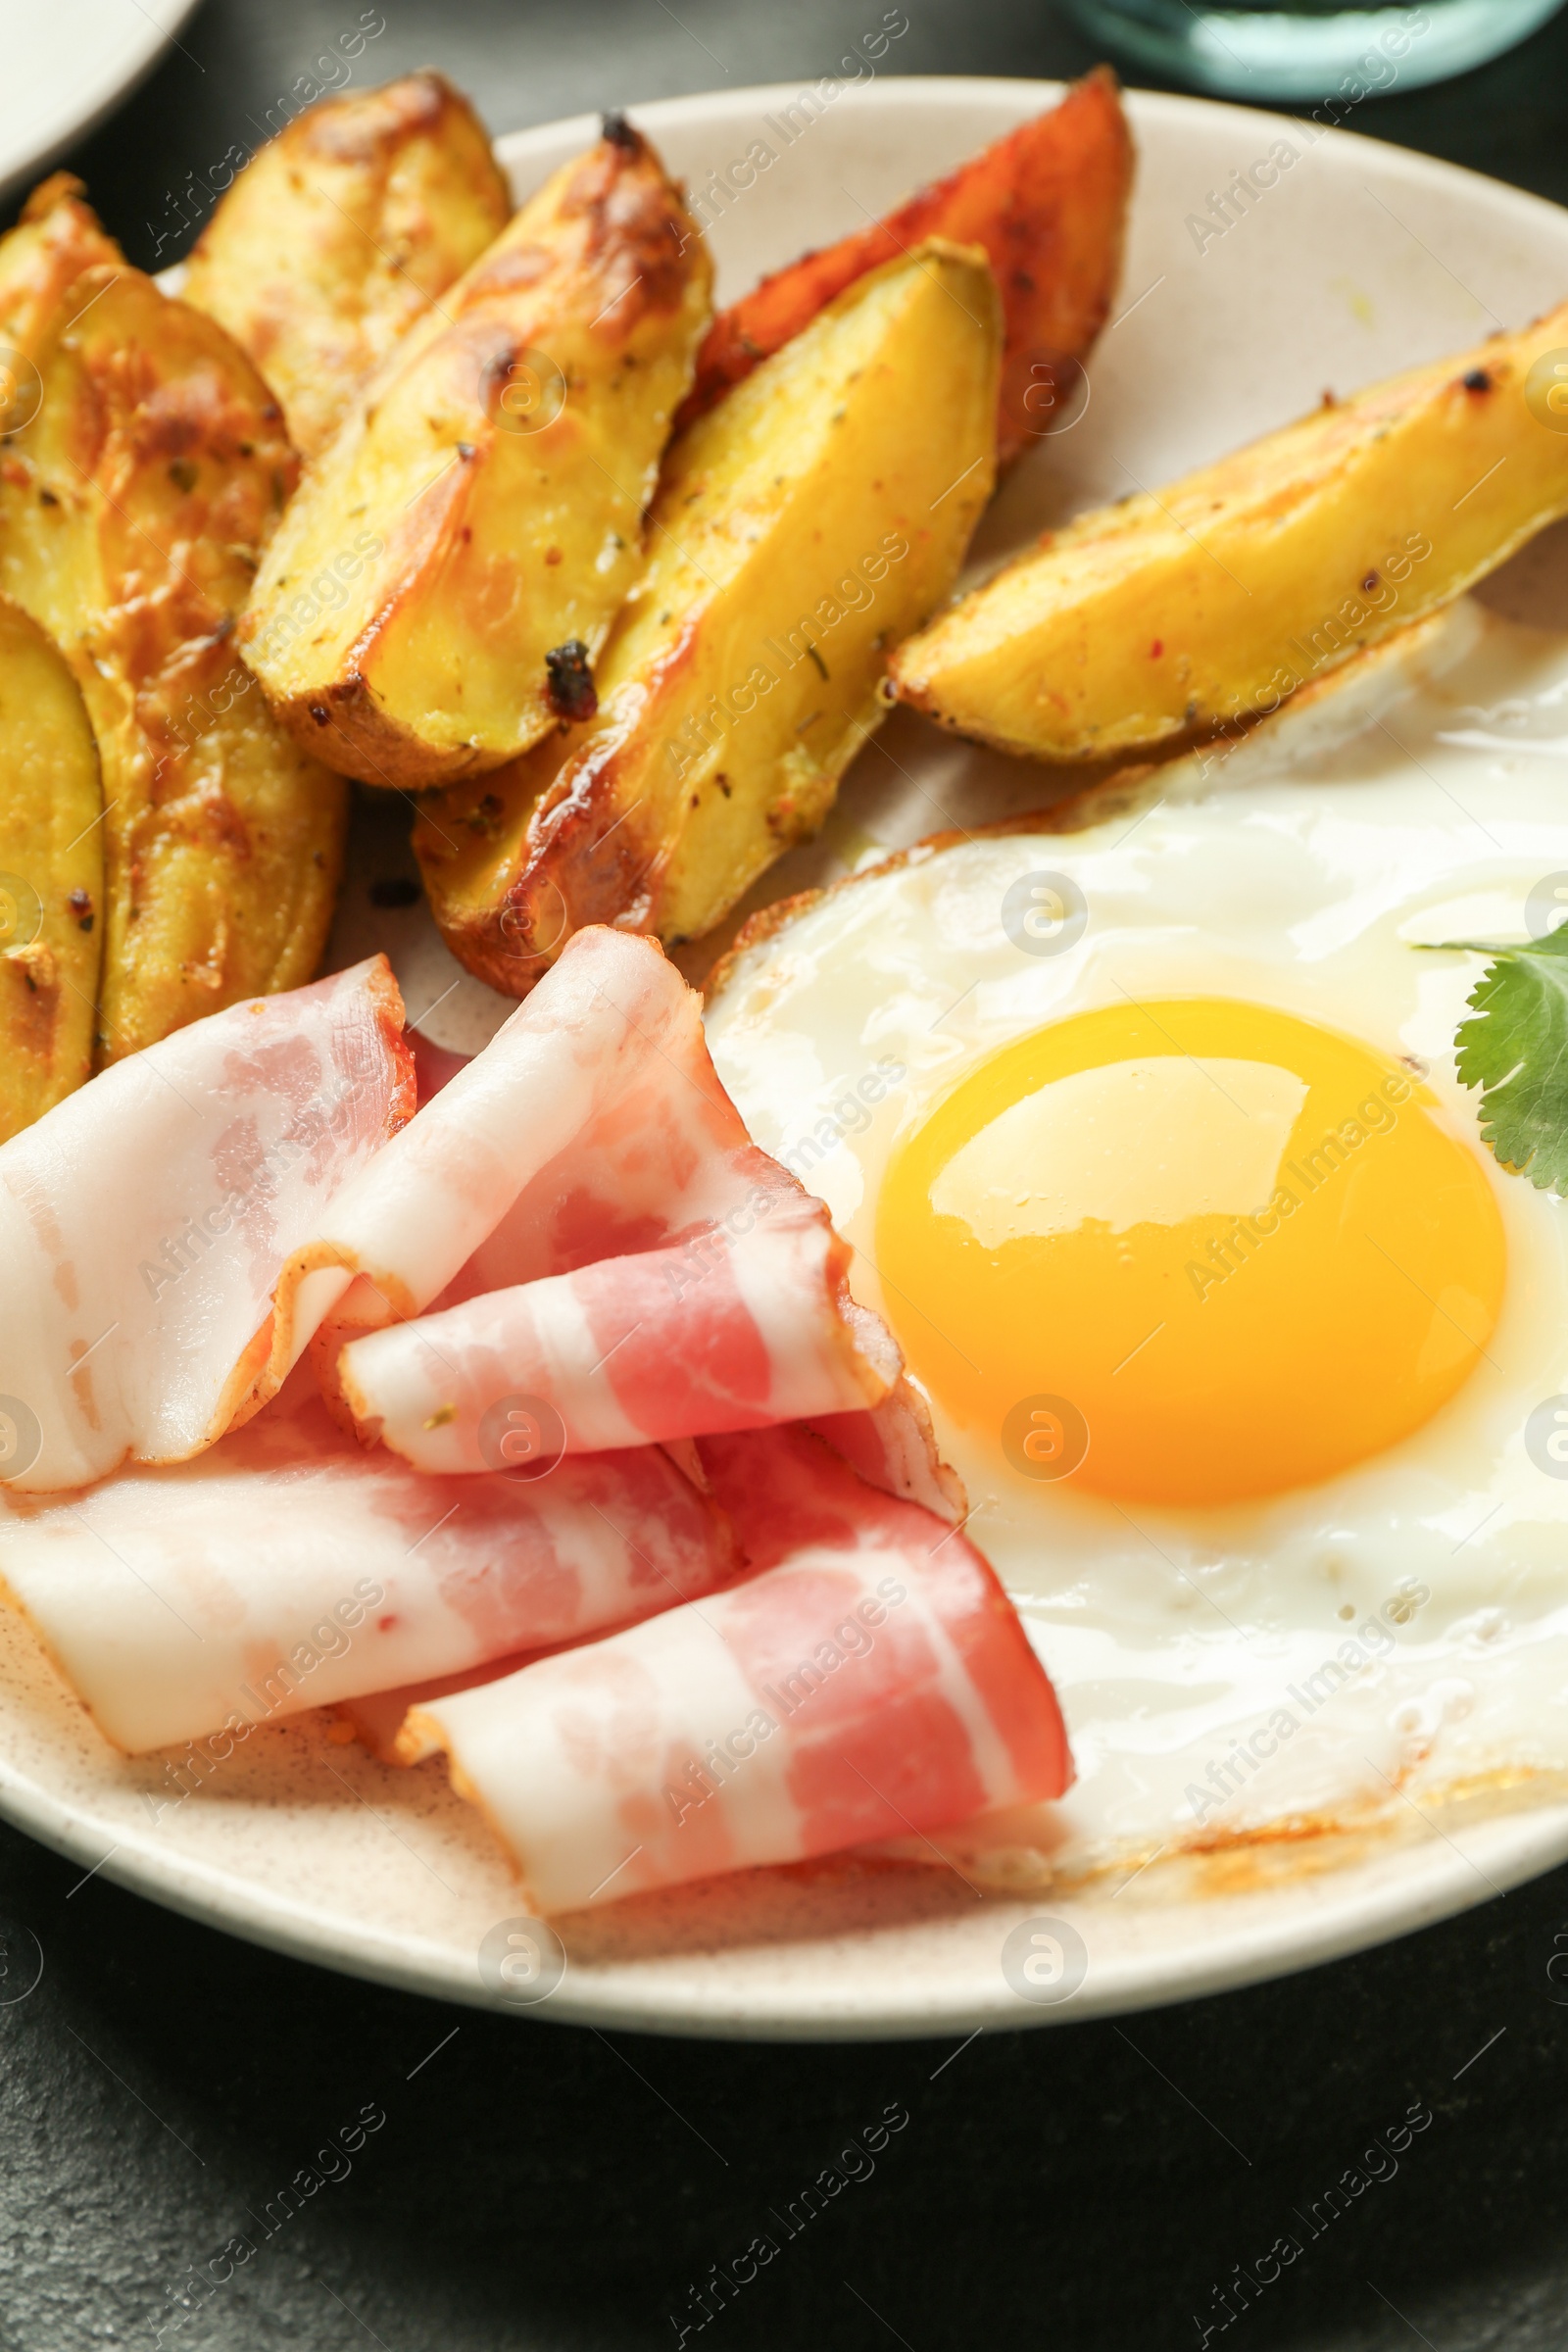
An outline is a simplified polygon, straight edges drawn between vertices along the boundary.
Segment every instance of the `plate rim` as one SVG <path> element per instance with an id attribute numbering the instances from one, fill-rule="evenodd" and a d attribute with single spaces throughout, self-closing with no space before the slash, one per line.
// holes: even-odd
<path id="1" fill-rule="evenodd" d="M 956 99 L 1008 98 L 1024 92 L 1044 106 L 1058 101 L 1079 77 L 1047 77 L 913 74 L 880 75 L 864 84 L 844 83 L 840 96 L 852 107 L 895 107 L 934 93 Z M 1472 168 L 1364 132 L 1334 126 L 1320 129 L 1314 148 L 1326 140 L 1358 148 L 1384 162 L 1396 157 L 1411 178 L 1446 185 L 1457 180 L 1487 191 L 1488 202 L 1506 197 L 1535 221 L 1561 220 L 1568 207 Z M 711 119 L 745 103 L 775 104 L 800 95 L 811 77 L 629 103 L 619 110 L 656 136 L 661 126 Z M 1302 126 L 1302 116 L 1200 94 L 1148 89 L 1117 80 L 1121 96 L 1133 122 L 1218 114 L 1273 126 Z M 590 143 L 597 137 L 604 111 L 587 111 L 493 135 L 493 147 L 504 169 L 569 133 Z"/>
<path id="2" fill-rule="evenodd" d="M 1071 2026 L 1163 2008 L 1282 1979 L 1367 1951 L 1478 1908 L 1568 1860 L 1568 1798 L 1484 1817 L 1460 1829 L 1472 1853 L 1439 1829 L 1396 1846 L 1372 1839 L 1365 1860 L 1373 1866 L 1392 1856 L 1402 1866 L 1402 1882 L 1393 1902 L 1377 1886 L 1316 1919 L 1271 1912 L 1266 1893 L 1239 1898 L 1259 1907 L 1236 1938 L 1196 1948 L 1156 1980 L 1135 1959 L 1100 1971 L 1098 1987 L 1063 2004 L 1032 2006 L 1009 1997 L 1001 1975 L 984 1994 L 933 2005 L 928 1995 L 879 2008 L 776 1998 L 766 2007 L 748 1994 L 731 2009 L 710 1988 L 695 2015 L 690 1997 L 656 1984 L 629 1994 L 616 1987 L 627 1964 L 601 1985 L 569 1969 L 557 1994 L 524 2009 L 488 1989 L 478 1977 L 456 1976 L 438 1949 L 425 1956 L 415 1938 L 370 1928 L 324 1927 L 307 1904 L 271 1890 L 262 1894 L 236 1874 L 169 1854 L 140 1861 L 135 1844 L 91 1860 L 101 1837 L 89 1817 L 26 1781 L 0 1758 L 0 1817 L 87 1870 L 186 1918 L 282 1955 L 415 1994 L 545 2023 L 639 2032 L 671 2038 L 821 2042 L 943 2038 L 956 2033 Z M 987 1897 L 993 1919 L 1025 1918 L 1052 1902 L 1052 1918 L 1073 1916 L 1073 1897 L 1047 1895 Z M 1297 1884 L 1332 1887 L 1339 1865 L 1318 1880 Z"/>

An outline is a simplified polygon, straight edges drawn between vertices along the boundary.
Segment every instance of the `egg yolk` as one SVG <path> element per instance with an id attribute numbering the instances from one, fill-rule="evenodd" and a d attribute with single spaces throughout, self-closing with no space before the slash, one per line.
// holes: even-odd
<path id="1" fill-rule="evenodd" d="M 1469 1377 L 1495 1328 L 1506 1274 L 1502 1221 L 1479 1153 L 1444 1126 L 1436 1099 L 1396 1063 L 1322 1026 L 1259 1004 L 1199 998 L 1089 1011 L 1043 1028 L 997 1052 L 963 1078 L 896 1152 L 878 1204 L 876 1241 L 888 1310 L 911 1364 L 943 1406 L 1032 1479 L 1063 1476 L 1105 1496 L 1167 1504 L 1222 1503 L 1321 1481 L 1392 1446 L 1425 1423 Z"/>

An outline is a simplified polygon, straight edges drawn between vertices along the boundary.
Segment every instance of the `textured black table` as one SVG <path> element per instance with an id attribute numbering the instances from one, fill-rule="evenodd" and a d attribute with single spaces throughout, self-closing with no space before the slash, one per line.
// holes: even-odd
<path id="1" fill-rule="evenodd" d="M 29 1930 L 45 1957 L 37 1989 L 0 2009 L 0 2347 L 9 2352 L 149 2345 L 455 2352 L 695 2344 L 1130 2352 L 1213 2344 L 1355 2352 L 1562 2352 L 1568 2338 L 1568 1872 L 1366 1957 L 1239 1995 L 1106 2024 L 940 2043 L 773 2048 L 640 2039 L 453 2010 L 312 1971 L 185 1924 L 0 1829 L 0 1913 L 13 1932 L 0 1999 L 26 1980 Z M 820 74 L 882 14 L 879 0 L 382 0 L 387 29 L 366 50 L 363 79 L 432 62 L 473 92 L 495 129 L 694 88 Z M 139 263 L 174 259 L 192 185 L 360 15 L 358 0 L 208 0 L 158 75 L 70 162 Z M 1568 199 L 1568 18 L 1467 82 L 1360 109 L 1355 125 Z M 899 70 L 1059 74 L 1094 61 L 1049 7 L 999 0 L 910 0 Z M 1365 2184 L 1271 2284 L 1230 2292 L 1231 2326 L 1214 2296 L 1312 2211 L 1348 2171 Z M 704 2328 L 694 2290 L 767 2229 L 783 2248 Z M 257 2218 L 301 2171 L 333 2175 L 265 2242 Z M 787 2242 L 775 2221 L 827 2170 L 846 2184 Z M 180 2281 L 213 2260 L 234 2275 L 180 2313 Z M 320 2154 L 361 2118 L 385 2117 L 349 2156 Z M 890 2110 L 908 2119 L 873 2157 L 864 2135 Z M 1411 2108 L 1433 2119 L 1400 2149 L 1398 2127 Z M 236 2267 L 221 2249 L 242 2233 L 261 2249 Z"/>

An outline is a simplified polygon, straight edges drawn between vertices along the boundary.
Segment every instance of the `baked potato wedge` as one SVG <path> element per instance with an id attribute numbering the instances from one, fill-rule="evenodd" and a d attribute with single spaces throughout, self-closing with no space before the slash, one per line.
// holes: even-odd
<path id="1" fill-rule="evenodd" d="M 64 658 L 44 632 L 15 604 L 0 597 L 0 1143 L 4 1143 L 82 1083 L 91 1072 L 102 938 L 102 792 L 97 752 L 81 694 Z"/>
<path id="2" fill-rule="evenodd" d="M 584 708 L 585 675 L 642 564 L 644 509 L 710 314 L 710 261 L 679 192 L 649 145 L 618 118 L 596 147 L 556 173 L 429 317 L 416 324 L 307 477 L 265 561 L 239 641 L 279 714 L 304 744 L 344 773 L 401 788 L 434 785 L 498 764 L 537 743 L 564 713 Z M 346 592 L 334 574 L 335 560 L 368 528 L 380 549 Z"/>
<path id="3" fill-rule="evenodd" d="M 879 721 L 885 651 L 948 595 L 994 481 L 996 391 L 1002 337 L 1000 304 L 983 251 L 931 242 L 860 278 L 685 434 L 669 454 L 653 516 L 649 567 L 617 623 L 601 668 L 599 722 L 429 805 L 414 835 L 433 912 L 454 955 L 496 987 L 523 995 L 572 929 L 604 920 L 674 941 L 707 933 L 773 860 L 822 823 L 844 768 Z"/>
<path id="4" fill-rule="evenodd" d="M 906 643 L 891 663 L 896 694 L 942 723 L 1006 751 L 1055 761 L 1116 755 L 1271 710 L 1300 684 L 1454 598 L 1568 507 L 1568 437 L 1548 404 L 1568 341 L 1568 304 L 1520 333 L 1498 335 L 1464 355 L 1417 368 L 1319 411 L 1171 486 L 1076 517 Z"/>
<path id="5" fill-rule="evenodd" d="M 1072 86 L 1056 107 L 1026 122 L 879 221 L 772 274 L 715 318 L 699 355 L 697 378 L 677 424 L 685 426 L 809 322 L 818 310 L 864 272 L 932 236 L 985 248 L 1002 295 L 1005 339 L 999 398 L 998 455 L 1004 466 L 1045 431 L 1104 321 L 1119 279 L 1134 153 L 1114 74 L 1102 66 Z M 706 210 L 727 202 L 717 175 L 698 200 Z"/>
<path id="6" fill-rule="evenodd" d="M 288 740 L 234 654 L 231 635 L 263 544 L 293 485 L 296 464 L 277 406 L 251 363 L 214 320 L 164 294 L 124 260 L 65 174 L 36 190 L 19 226 L 0 242 L 0 346 L 8 352 L 13 395 L 0 456 L 0 587 L 46 628 L 73 666 L 92 722 L 103 771 L 103 931 L 98 1059 L 110 1061 L 243 996 L 296 986 L 311 976 L 325 941 L 339 873 L 346 813 L 345 787 Z"/>
<path id="7" fill-rule="evenodd" d="M 190 257 L 181 297 L 220 321 L 251 357 L 282 404 L 290 436 L 303 458 L 314 458 L 325 444 L 365 382 L 414 321 L 460 277 L 500 233 L 512 210 L 508 187 L 473 107 L 436 73 L 420 71 L 377 89 L 326 97 L 298 117 L 256 154 L 221 199 Z"/>

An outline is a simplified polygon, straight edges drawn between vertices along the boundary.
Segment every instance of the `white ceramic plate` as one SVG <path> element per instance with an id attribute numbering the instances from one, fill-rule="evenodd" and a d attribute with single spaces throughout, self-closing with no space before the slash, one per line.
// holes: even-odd
<path id="1" fill-rule="evenodd" d="M 1431 1835 L 1411 1816 L 1403 1832 L 1229 1856 L 1219 1869 L 1161 1868 L 1131 1886 L 1023 1902 L 980 1898 L 951 1873 L 849 1860 L 713 1885 L 610 1909 L 568 1932 L 568 1968 L 539 2015 L 681 2033 L 809 2036 L 942 2034 L 1115 2012 L 1213 1991 L 1349 1952 L 1461 1909 L 1568 1856 L 1568 1804 L 1507 1810 Z M 1485 179 L 1342 132 L 1309 141 L 1302 125 L 1210 103 L 1146 95 L 1130 101 L 1142 157 L 1123 295 L 1092 370 L 1093 398 L 1080 423 L 1025 461 L 983 526 L 980 557 L 995 556 L 1051 518 L 1166 478 L 1301 412 L 1326 385 L 1341 391 L 1537 315 L 1568 290 L 1568 214 Z M 473 2003 L 515 2005 L 480 1974 L 480 1943 L 520 1908 L 509 1874 L 476 1815 L 452 1795 L 439 1763 L 400 1774 L 338 1742 L 318 1719 L 259 1732 L 198 1793 L 181 1799 L 164 1760 L 112 1757 L 14 1617 L 0 1613 L 0 1811 L 43 1839 L 155 1899 L 267 1943 L 353 1972 Z M 804 247 L 840 234 L 1055 98 L 1052 84 L 938 78 L 877 81 L 806 111 L 789 87 L 652 104 L 636 117 L 697 190 L 760 137 L 776 159 L 715 221 L 721 300 Z M 363 823 L 334 958 L 387 946 L 415 1015 L 448 995 L 424 1024 L 440 1043 L 475 1049 L 506 1007 L 454 966 L 422 916 L 374 914 L 369 880 L 408 867 L 406 816 L 386 808 Z M 901 715 L 892 724 L 911 788 L 896 805 L 876 799 L 877 834 L 890 842 L 931 829 L 925 785 L 970 819 L 1039 801 L 1041 771 L 976 755 Z M 1070 2000 L 1026 2002 L 1003 1975 L 1004 1941 L 1040 1911 L 1085 1967 Z M 1282 135 L 1298 159 L 1250 217 L 1200 251 L 1187 217 Z M 763 899 L 841 870 L 871 786 L 852 773 L 824 841 L 774 869 Z M 520 196 L 595 134 L 586 117 L 502 141 Z"/>
<path id="2" fill-rule="evenodd" d="M 6 67 L 0 81 L 0 199 L 12 194 L 74 139 L 96 125 L 152 68 L 194 11 L 198 0 L 0 0 L 0 51 Z"/>

